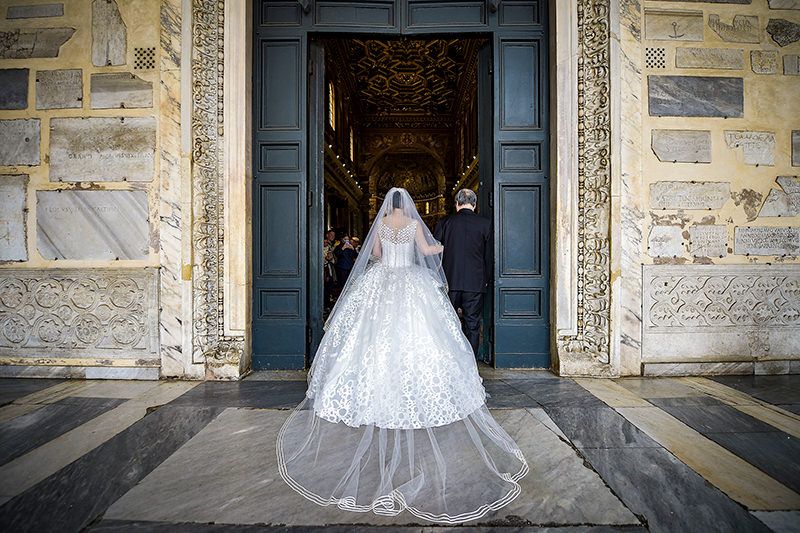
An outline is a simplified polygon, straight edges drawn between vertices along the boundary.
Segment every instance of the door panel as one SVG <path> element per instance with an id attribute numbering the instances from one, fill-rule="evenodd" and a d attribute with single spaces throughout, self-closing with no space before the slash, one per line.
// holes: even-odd
<path id="1" fill-rule="evenodd" d="M 494 171 L 493 166 L 493 118 L 494 108 L 492 80 L 492 45 L 488 43 L 478 51 L 477 86 L 478 157 L 479 161 L 478 213 L 482 216 L 493 220 Z M 492 279 L 485 295 L 482 330 L 482 341 L 478 356 L 480 360 L 492 364 L 494 340 L 494 300 L 493 279 Z"/>

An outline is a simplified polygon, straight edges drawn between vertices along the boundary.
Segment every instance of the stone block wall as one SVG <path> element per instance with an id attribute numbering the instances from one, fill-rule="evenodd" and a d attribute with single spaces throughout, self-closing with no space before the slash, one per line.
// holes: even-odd
<path id="1" fill-rule="evenodd" d="M 160 375 L 159 314 L 159 197 L 162 169 L 159 105 L 161 97 L 161 2 L 157 0 L 74 0 L 44 4 L 21 1 L 0 3 L 0 221 L 0 375 L 71 376 L 156 379 Z"/>
<path id="2" fill-rule="evenodd" d="M 641 117 L 639 194 L 642 268 L 641 301 L 641 361 L 644 374 L 684 374 L 726 372 L 765 373 L 800 371 L 800 136 L 800 2 L 795 0 L 647 1 L 623 3 L 625 9 L 636 3 L 640 14 L 640 50 L 628 57 L 638 57 L 641 77 L 641 109 L 622 113 Z"/>

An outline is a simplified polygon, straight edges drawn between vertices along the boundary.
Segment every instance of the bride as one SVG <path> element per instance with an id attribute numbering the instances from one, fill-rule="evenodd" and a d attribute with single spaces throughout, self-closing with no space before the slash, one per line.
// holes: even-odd
<path id="1" fill-rule="evenodd" d="M 470 344 L 462 333 L 458 317 L 448 298 L 446 281 L 441 266 L 442 245 L 433 239 L 405 188 L 391 188 L 362 246 L 360 256 L 326 324 L 325 333 L 310 369 L 306 397 L 288 418 L 277 436 L 279 473 L 290 487 L 319 505 L 334 505 L 343 510 L 393 516 L 405 510 L 424 520 L 452 524 L 476 519 L 511 502 L 521 492 L 518 482 L 529 469 L 517 445 L 490 414 L 485 404 L 486 396 Z"/>

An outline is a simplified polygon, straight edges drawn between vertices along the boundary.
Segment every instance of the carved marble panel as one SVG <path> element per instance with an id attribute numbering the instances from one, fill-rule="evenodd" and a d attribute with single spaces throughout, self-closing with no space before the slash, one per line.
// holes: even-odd
<path id="1" fill-rule="evenodd" d="M 153 106 L 153 84 L 131 73 L 100 73 L 91 75 L 91 108 L 96 109 L 119 108 L 144 108 Z"/>
<path id="2" fill-rule="evenodd" d="M 738 77 L 670 76 L 662 76 L 650 75 L 648 79 L 649 101 L 649 112 L 650 116 L 725 117 L 742 117 L 744 110 L 744 86 L 743 79 Z"/>
<path id="3" fill-rule="evenodd" d="M 685 209 L 689 210 L 704 209 L 721 209 L 730 198 L 730 182 L 695 182 L 673 181 L 661 181 L 650 184 L 650 204 L 653 209 Z"/>
<path id="4" fill-rule="evenodd" d="M 127 27 L 120 14 L 116 0 L 93 0 L 92 5 L 92 61 L 94 66 L 101 66 L 122 65 L 126 64 L 127 42 Z"/>
<path id="5" fill-rule="evenodd" d="M 745 131 L 725 131 L 725 140 L 729 149 L 742 149 L 745 164 L 758 166 L 759 165 L 774 166 L 775 162 L 775 149 L 776 145 L 775 134 L 771 132 Z"/>
<path id="6" fill-rule="evenodd" d="M 100 357 L 104 359 L 127 358 L 153 358 L 158 352 L 158 318 L 157 269 L 81 269 L 40 270 L 24 269 L 0 269 L 0 356 L 31 357 L 32 364 L 40 357 Z"/>
<path id="7" fill-rule="evenodd" d="M 150 232 L 147 191 L 56 190 L 52 191 L 37 191 L 37 245 L 39 252 L 45 259 L 124 260 L 143 260 L 149 257 L 151 237 Z"/>
<path id="8" fill-rule="evenodd" d="M 0 121 L 0 166 L 10 166 L 23 165 L 30 166 L 40 164 L 40 119 L 9 119 Z"/>
<path id="9" fill-rule="evenodd" d="M 26 198 L 28 179 L 28 175 L 0 175 L 0 262 L 7 261 L 23 261 L 28 260 L 26 230 Z"/>
<path id="10" fill-rule="evenodd" d="M 771 189 L 759 213 L 758 217 L 787 217 L 800 216 L 800 178 L 797 176 L 779 176 L 776 181 L 782 189 Z"/>
<path id="11" fill-rule="evenodd" d="M 800 265 L 645 265 L 643 275 L 643 358 L 675 361 L 704 359 L 722 361 L 730 358 L 786 355 L 796 357 L 800 354 Z"/>
<path id="12" fill-rule="evenodd" d="M 23 28 L 6 31 L 0 31 L 0 59 L 54 58 L 59 56 L 61 46 L 70 39 L 75 32 L 75 28 Z"/>
<path id="13" fill-rule="evenodd" d="M 734 249 L 736 254 L 745 255 L 784 256 L 797 256 L 800 252 L 800 227 L 735 227 Z"/>
<path id="14" fill-rule="evenodd" d="M 800 75 L 800 55 L 787 55 L 783 56 L 783 71 L 784 75 L 791 75 L 796 76 Z"/>
<path id="15" fill-rule="evenodd" d="M 767 50 L 752 50 L 750 54 L 751 60 L 751 67 L 754 73 L 759 74 L 776 74 L 777 72 L 779 55 L 777 51 Z"/>
<path id="16" fill-rule="evenodd" d="M 724 42 L 749 43 L 759 43 L 761 40 L 761 32 L 759 26 L 759 20 L 757 16 L 735 15 L 731 23 L 726 23 L 721 20 L 719 15 L 711 14 L 708 19 L 708 25 Z"/>
<path id="17" fill-rule="evenodd" d="M 91 117 L 87 118 L 51 118 L 50 163 L 50 181 L 78 182 L 83 181 L 151 181 L 154 176 L 154 168 L 156 137 L 156 119 L 152 117 Z"/>
<path id="18" fill-rule="evenodd" d="M 800 130 L 793 130 L 791 134 L 791 140 L 792 166 L 800 166 Z"/>
<path id="19" fill-rule="evenodd" d="M 28 97 L 29 69 L 25 68 L 15 68 L 13 69 L 0 69 L 0 87 L 3 87 L 0 91 L 0 110 L 19 110 L 28 108 Z"/>
<path id="20" fill-rule="evenodd" d="M 21 5 L 16 5 L 8 6 L 6 13 L 6 19 L 12 19 L 42 18 L 57 17 L 64 16 L 64 3 L 51 3 L 49 4 Z"/>
<path id="21" fill-rule="evenodd" d="M 681 68 L 726 69 L 733 70 L 741 70 L 744 66 L 744 51 L 740 49 L 718 48 L 681 47 L 676 49 L 676 67 Z"/>
<path id="22" fill-rule="evenodd" d="M 727 247 L 728 231 L 726 225 L 693 225 L 688 229 L 689 237 L 689 251 L 692 256 L 696 257 L 719 258 L 727 256 Z"/>
<path id="23" fill-rule="evenodd" d="M 766 29 L 773 41 L 782 47 L 784 47 L 800 40 L 800 24 L 784 19 L 770 19 Z"/>
<path id="24" fill-rule="evenodd" d="M 655 258 L 683 256 L 684 251 L 682 229 L 678 226 L 652 226 L 648 238 L 648 255 Z"/>
<path id="25" fill-rule="evenodd" d="M 703 41 L 704 26 L 703 21 L 703 13 L 699 11 L 681 11 L 653 10 L 647 9 L 645 13 L 645 38 L 651 40 L 680 41 Z"/>
<path id="26" fill-rule="evenodd" d="M 651 146 L 658 159 L 663 162 L 704 163 L 711 163 L 711 132 L 707 130 L 671 130 L 653 129 L 651 135 Z"/>
<path id="27" fill-rule="evenodd" d="M 772 9 L 800 10 L 800 0 L 768 0 L 769 8 Z"/>
<path id="28" fill-rule="evenodd" d="M 36 72 L 36 109 L 82 108 L 83 103 L 83 90 L 82 69 L 60 69 L 58 70 L 44 70 Z"/>

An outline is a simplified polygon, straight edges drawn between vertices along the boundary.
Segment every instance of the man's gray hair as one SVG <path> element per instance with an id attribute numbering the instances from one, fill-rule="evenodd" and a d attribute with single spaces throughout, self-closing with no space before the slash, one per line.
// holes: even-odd
<path id="1" fill-rule="evenodd" d="M 475 192 L 470 189 L 462 189 L 457 192 L 455 200 L 458 205 L 470 205 L 477 206 L 477 196 Z"/>

